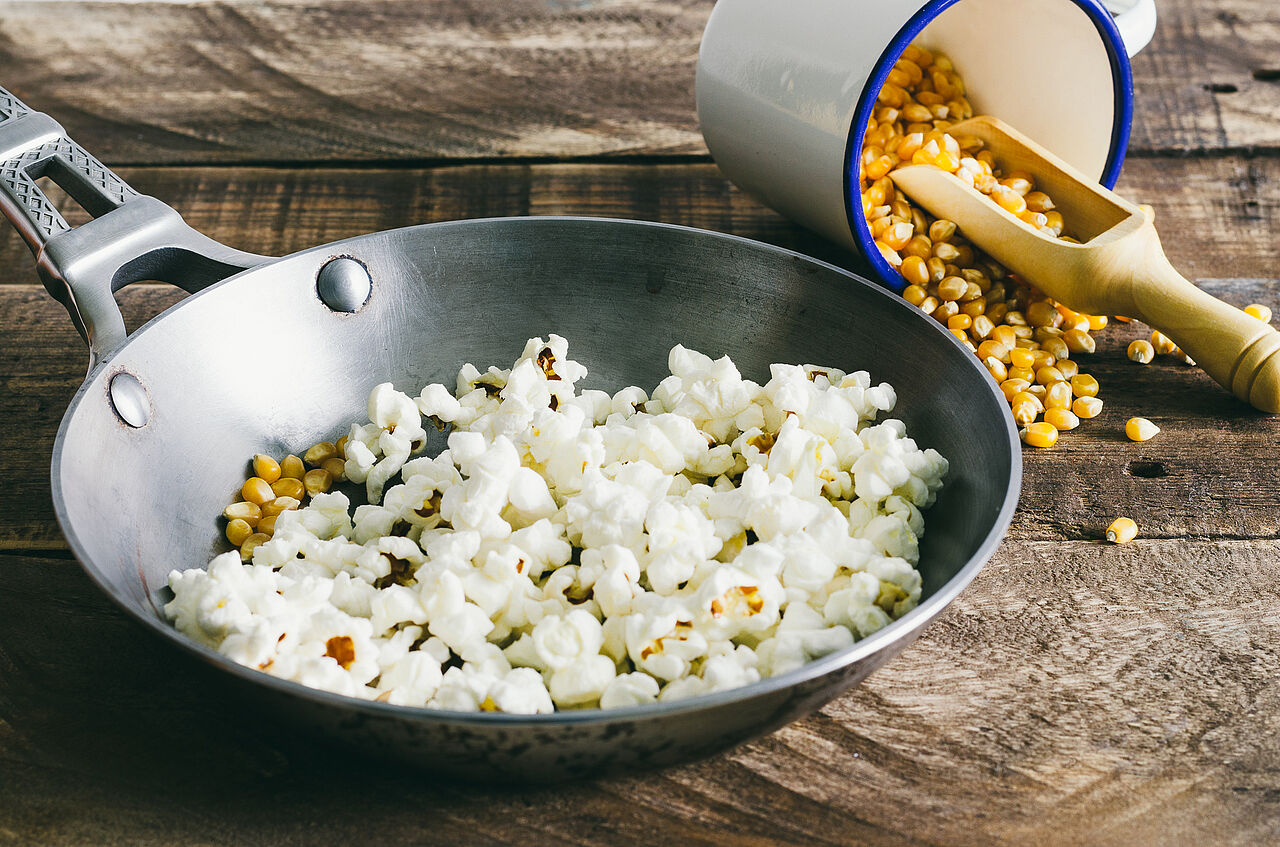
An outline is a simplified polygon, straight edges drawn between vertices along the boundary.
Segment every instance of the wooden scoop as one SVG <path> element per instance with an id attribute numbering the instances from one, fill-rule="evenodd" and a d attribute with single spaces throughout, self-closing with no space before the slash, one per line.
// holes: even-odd
<path id="1" fill-rule="evenodd" d="M 996 118 L 981 116 L 953 125 L 947 133 L 980 137 L 1005 171 L 1022 170 L 1034 175 L 1038 189 L 1050 195 L 1069 226 L 1066 232 L 1084 243 L 1072 244 L 1041 233 L 950 173 L 928 165 L 907 166 L 889 173 L 896 186 L 934 215 L 956 222 L 967 239 L 1027 282 L 1071 308 L 1089 314 L 1131 316 L 1166 334 L 1209 375 L 1239 398 L 1266 412 L 1280 411 L 1280 334 L 1267 324 L 1201 291 L 1178 273 L 1167 260 L 1148 214 L 1092 181 L 1035 142 Z"/>

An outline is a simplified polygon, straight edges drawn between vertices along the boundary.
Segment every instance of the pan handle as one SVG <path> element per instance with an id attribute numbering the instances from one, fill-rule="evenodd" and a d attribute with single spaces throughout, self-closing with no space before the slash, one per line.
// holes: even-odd
<path id="1" fill-rule="evenodd" d="M 130 283 L 145 280 L 165 281 L 193 293 L 236 273 L 270 260 L 266 257 L 231 249 L 193 230 L 174 209 L 152 197 L 139 194 L 86 150 L 66 136 L 65 130 L 49 116 L 32 110 L 5 89 L 0 88 L 0 208 L 35 254 L 38 272 L 50 294 L 64 305 L 90 350 L 90 369 L 116 351 L 128 337 L 114 293 Z M 48 176 L 94 218 L 74 228 L 67 223 L 36 181 Z"/>

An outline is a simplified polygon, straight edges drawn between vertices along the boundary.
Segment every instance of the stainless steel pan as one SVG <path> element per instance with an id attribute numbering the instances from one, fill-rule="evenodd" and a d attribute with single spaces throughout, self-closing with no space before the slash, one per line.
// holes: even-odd
<path id="1" fill-rule="evenodd" d="M 661 224 L 582 218 L 516 218 L 442 223 L 371 234 L 273 260 L 233 250 L 193 232 L 171 208 L 136 192 L 66 136 L 59 125 L 0 90 L 0 191 L 5 213 L 30 244 L 47 288 L 64 303 L 90 347 L 92 368 L 65 414 L 52 455 L 54 508 L 70 546 L 88 573 L 118 605 L 156 635 L 225 672 L 226 684 L 261 710 L 349 747 L 417 763 L 440 773 L 542 780 L 691 759 L 774 729 L 819 707 L 901 651 L 970 582 L 998 545 L 1018 500 L 1020 449 L 1006 405 L 975 359 L 947 332 L 901 300 L 859 277 L 795 253 L 731 236 Z M 818 363 L 865 369 L 898 389 L 898 415 L 920 443 L 937 448 L 952 463 L 945 489 L 927 516 L 922 555 L 924 598 L 917 610 L 849 649 L 749 687 L 680 702 L 611 711 L 575 711 L 535 717 L 453 713 L 359 701 L 316 691 L 239 666 L 179 635 L 161 615 L 169 570 L 201 565 L 225 547 L 217 522 L 254 452 L 281 455 L 336 436 L 363 413 L 369 388 L 385 380 L 412 391 L 429 381 L 449 380 L 463 362 L 509 362 L 528 336 L 563 333 L 602 389 L 655 384 L 664 373 L 667 350 L 678 342 L 715 355 L 729 352 L 747 375 L 765 379 L 769 362 Z M 169 281 L 194 294 L 127 337 L 112 293 L 142 278 Z M 70 229 L 33 180 L 51 176 L 96 217 Z"/>

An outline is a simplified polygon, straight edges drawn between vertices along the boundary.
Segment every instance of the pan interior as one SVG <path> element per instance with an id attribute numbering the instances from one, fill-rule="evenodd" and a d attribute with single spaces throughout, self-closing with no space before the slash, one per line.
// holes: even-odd
<path id="1" fill-rule="evenodd" d="M 571 354 L 593 371 L 581 385 L 614 391 L 631 383 L 650 390 L 666 373 L 667 352 L 677 342 L 715 357 L 729 353 L 747 378 L 766 381 L 770 362 L 809 363 L 870 372 L 874 382 L 890 381 L 900 397 L 895 413 L 918 443 L 939 450 L 952 465 L 943 493 L 927 515 L 921 565 L 927 598 L 958 575 L 998 525 L 1019 469 L 1008 415 L 973 357 L 918 311 L 868 282 L 790 252 L 731 237 L 663 225 L 585 219 L 525 218 L 438 224 L 370 235 L 293 255 L 200 293 L 146 326 L 96 372 L 69 410 L 55 459 L 54 484 L 64 529 L 91 575 L 128 611 L 157 622 L 169 571 L 203 565 L 226 548 L 218 517 L 245 477 L 250 456 L 259 451 L 279 456 L 343 434 L 351 421 L 363 421 L 369 389 L 385 380 L 414 395 L 430 380 L 451 384 L 462 363 L 510 365 L 527 338 L 554 332 L 569 338 Z M 363 261 L 373 277 L 373 294 L 363 309 L 352 315 L 331 313 L 315 295 L 316 272 L 330 258 L 346 255 Z M 107 381 L 118 371 L 130 371 L 145 385 L 152 407 L 151 422 L 137 430 L 117 420 L 107 400 Z"/>

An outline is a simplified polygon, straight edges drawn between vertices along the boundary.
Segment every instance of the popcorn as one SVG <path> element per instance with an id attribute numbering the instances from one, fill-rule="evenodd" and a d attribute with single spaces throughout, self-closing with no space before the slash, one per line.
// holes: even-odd
<path id="1" fill-rule="evenodd" d="M 923 587 L 917 564 L 926 508 L 936 500 L 948 463 L 936 451 L 918 448 L 899 420 L 875 421 L 897 403 L 892 386 L 872 384 L 869 374 L 813 365 L 773 365 L 764 386 L 743 378 L 732 361 L 676 346 L 667 359 L 671 374 L 649 394 L 636 385 L 609 393 L 577 387 L 587 369 L 569 357 L 565 338 L 530 339 L 510 369 L 462 367 L 453 388 L 431 383 L 413 397 L 384 382 L 370 391 L 367 422 L 350 427 L 343 459 L 346 477 L 364 485 L 367 502 L 354 507 L 342 492 L 314 495 L 305 507 L 279 514 L 272 539 L 256 548 L 249 564 L 233 552 L 215 557 L 206 570 L 173 571 L 166 613 L 178 629 L 245 666 L 348 696 L 434 709 L 540 714 L 560 708 L 622 708 L 738 688 L 846 648 L 915 608 Z M 414 456 L 426 442 L 424 420 L 449 433 L 447 448 L 435 456 Z"/>

